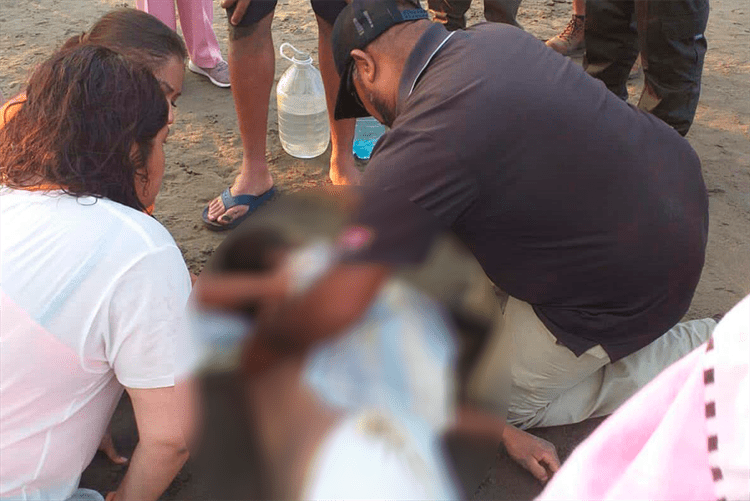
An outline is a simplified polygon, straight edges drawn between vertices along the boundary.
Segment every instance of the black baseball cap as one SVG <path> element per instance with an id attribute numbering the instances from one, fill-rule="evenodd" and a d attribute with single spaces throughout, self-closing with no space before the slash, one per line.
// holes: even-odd
<path id="1" fill-rule="evenodd" d="M 351 78 L 352 74 L 353 60 L 350 54 L 353 49 L 362 49 L 394 25 L 406 22 L 429 18 L 427 11 L 421 8 L 400 10 L 396 0 L 353 0 L 351 4 L 347 5 L 338 16 L 333 29 L 332 37 L 334 61 L 341 80 L 334 115 L 335 119 L 355 118 L 369 116 L 357 95 Z"/>

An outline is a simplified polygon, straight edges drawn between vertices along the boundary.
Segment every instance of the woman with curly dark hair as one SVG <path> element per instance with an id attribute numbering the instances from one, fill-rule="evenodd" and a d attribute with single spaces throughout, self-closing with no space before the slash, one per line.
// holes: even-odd
<path id="1" fill-rule="evenodd" d="M 62 46 L 63 50 L 84 44 L 99 45 L 115 50 L 132 60 L 148 67 L 159 81 L 166 96 L 171 105 L 169 115 L 169 124 L 173 122 L 173 107 L 181 93 L 187 55 L 185 44 L 179 35 L 156 18 L 150 15 L 132 8 L 122 8 L 111 11 L 98 20 L 89 31 L 68 39 Z M 0 108 L 0 127 L 12 118 L 25 100 L 25 93 L 12 99 Z"/>
<path id="2" fill-rule="evenodd" d="M 168 133 L 169 107 L 160 84 L 148 68 L 104 47 L 86 44 L 56 53 L 36 70 L 28 84 L 26 101 L 0 132 L 0 251 L 2 314 L 0 362 L 0 426 L 3 430 L 0 445 L 0 499 L 67 499 L 75 494 L 81 473 L 94 456 L 124 387 L 133 404 L 140 439 L 119 489 L 107 498 L 157 500 L 188 457 L 175 395 L 175 345 L 191 285 L 188 271 L 177 245 L 164 227 L 142 211 L 154 202 L 164 174 L 164 146 Z"/>

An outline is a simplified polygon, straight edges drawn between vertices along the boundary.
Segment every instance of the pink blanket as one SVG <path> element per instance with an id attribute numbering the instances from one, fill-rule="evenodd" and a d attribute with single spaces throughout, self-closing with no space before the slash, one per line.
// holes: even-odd
<path id="1" fill-rule="evenodd" d="M 749 410 L 750 392 L 748 367 L 750 356 L 750 295 L 726 315 L 716 328 L 711 340 L 671 366 L 627 402 L 578 447 L 540 496 L 539 500 L 630 500 L 637 499 L 660 500 L 699 500 L 750 499 L 750 414 Z"/>

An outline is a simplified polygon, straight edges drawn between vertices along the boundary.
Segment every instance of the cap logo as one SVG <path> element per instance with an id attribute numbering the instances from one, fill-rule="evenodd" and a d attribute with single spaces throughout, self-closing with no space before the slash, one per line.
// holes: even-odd
<path id="1" fill-rule="evenodd" d="M 372 240 L 374 236 L 373 230 L 365 226 L 359 226 L 355 225 L 347 228 L 341 233 L 338 239 L 338 247 L 345 252 L 356 252 L 366 247 Z"/>
<path id="2" fill-rule="evenodd" d="M 368 11 L 363 11 L 362 13 L 363 15 L 366 19 L 370 26 L 370 28 L 374 28 L 374 24 L 370 16 Z"/>
<path id="3" fill-rule="evenodd" d="M 354 18 L 353 17 L 352 21 L 359 36 L 363 36 L 365 31 L 363 26 L 360 23 L 358 19 Z"/>

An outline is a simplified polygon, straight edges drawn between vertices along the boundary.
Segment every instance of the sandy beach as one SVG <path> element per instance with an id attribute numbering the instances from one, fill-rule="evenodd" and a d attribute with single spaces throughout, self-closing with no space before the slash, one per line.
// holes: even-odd
<path id="1" fill-rule="evenodd" d="M 702 94 L 694 124 L 687 138 L 701 158 L 710 200 L 710 231 L 706 264 L 687 319 L 722 314 L 750 292 L 750 4 L 745 0 L 713 0 L 706 38 L 709 46 L 704 68 Z M 187 71 L 174 125 L 166 148 L 167 164 L 163 187 L 157 201 L 155 216 L 168 228 L 183 252 L 191 271 L 198 273 L 225 235 L 207 231 L 199 218 L 207 202 L 231 184 L 240 163 L 242 153 L 231 91 L 214 86 L 205 78 Z M 134 5 L 134 0 L 26 0 L 0 0 L 0 90 L 6 99 L 22 91 L 32 69 L 71 36 L 78 35 L 110 8 Z M 472 444 L 457 445 L 467 483 L 477 485 L 468 489 L 476 498 L 529 499 L 538 489 L 531 478 L 501 454 L 490 471 L 473 459 Z M 278 137 L 275 87 L 269 112 L 267 158 L 279 192 L 285 193 L 328 183 L 329 152 L 311 160 L 297 160 L 283 152 Z M 307 0 L 280 0 L 272 29 L 276 49 L 285 41 L 312 53 L 317 62 L 317 26 Z M 551 38 L 564 27 L 570 16 L 571 2 L 555 0 L 525 0 L 517 17 L 526 30 L 541 39 Z M 596 422 L 540 432 L 557 445 L 564 457 L 593 428 Z M 97 458 L 93 466 L 99 473 L 88 473 L 91 482 L 102 486 L 115 481 L 120 470 Z M 214 24 L 225 58 L 227 49 L 226 16 L 216 0 Z M 167 499 L 181 498 L 180 483 L 190 483 L 185 473 L 178 478 L 178 485 L 164 494 Z M 473 2 L 469 25 L 482 20 L 481 2 Z M 276 80 L 290 64 L 277 56 Z M 631 98 L 639 94 L 643 77 L 631 83 Z M 122 416 L 120 430 L 128 429 Z"/>

